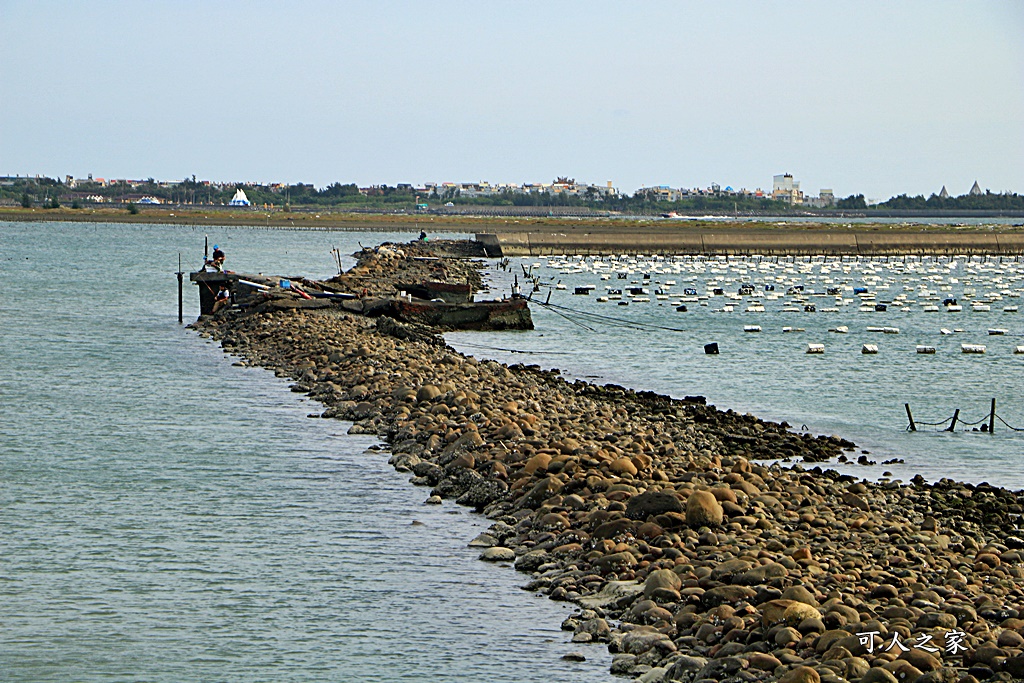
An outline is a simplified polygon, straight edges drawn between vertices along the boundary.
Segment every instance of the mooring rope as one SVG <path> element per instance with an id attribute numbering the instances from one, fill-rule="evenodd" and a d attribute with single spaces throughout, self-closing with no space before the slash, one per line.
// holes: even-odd
<path id="1" fill-rule="evenodd" d="M 564 317 L 569 317 L 559 311 L 565 311 L 594 323 L 603 323 L 612 326 L 640 330 L 655 330 L 679 332 L 688 332 L 689 330 L 629 320 L 580 310 L 545 302 L 534 301 L 540 305 Z"/>

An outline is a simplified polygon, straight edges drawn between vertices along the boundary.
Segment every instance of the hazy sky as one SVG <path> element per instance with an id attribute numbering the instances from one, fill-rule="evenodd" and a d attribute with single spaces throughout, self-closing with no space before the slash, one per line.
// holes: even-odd
<path id="1" fill-rule="evenodd" d="M 0 0 L 0 173 L 178 179 L 194 174 L 203 179 L 367 184 L 438 181 L 549 182 L 558 174 L 632 191 L 643 185 L 769 187 L 775 173 L 792 172 L 808 194 L 828 186 L 841 196 L 862 192 L 870 198 L 937 192 L 944 183 L 952 194 L 965 194 L 976 178 L 984 188 L 1024 192 L 1024 1 L 889 2 L 478 2 L 61 2 Z"/>

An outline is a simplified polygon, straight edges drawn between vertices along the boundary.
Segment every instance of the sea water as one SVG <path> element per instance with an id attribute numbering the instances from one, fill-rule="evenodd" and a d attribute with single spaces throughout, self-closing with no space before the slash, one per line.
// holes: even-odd
<path id="1" fill-rule="evenodd" d="M 428 492 L 394 471 L 372 437 L 346 435 L 348 423 L 305 417 L 320 410 L 267 370 L 234 366 L 218 346 L 177 325 L 176 278 L 179 252 L 186 272 L 201 264 L 205 233 L 227 253 L 229 269 L 321 278 L 336 272 L 330 250 L 346 254 L 383 240 L 409 240 L 412 235 L 72 223 L 0 223 L 0 681 L 552 681 L 609 681 L 607 647 L 574 645 L 558 627 L 571 608 L 520 589 L 528 578 L 508 567 L 485 564 L 466 545 L 489 521 L 453 504 L 424 506 Z M 185 275 L 185 321 L 196 317 L 199 297 Z M 562 661 L 569 651 L 584 651 L 586 663 Z"/>
<path id="2" fill-rule="evenodd" d="M 507 271 L 492 268 L 492 288 L 509 292 L 514 275 L 535 301 L 531 307 L 536 330 L 512 333 L 450 333 L 445 336 L 452 345 L 476 356 L 561 369 L 566 378 L 616 384 L 680 397 L 700 394 L 717 406 L 789 423 L 795 431 L 840 435 L 858 444 L 850 459 L 863 455 L 875 465 L 824 465 L 875 481 L 884 475 L 906 482 L 918 473 L 931 482 L 946 477 L 977 483 L 984 481 L 1016 490 L 1024 488 L 1024 432 L 1013 431 L 998 419 L 993 433 L 978 431 L 987 423 L 993 397 L 997 415 L 1014 428 L 1024 428 L 1024 356 L 1013 351 L 1024 342 L 1024 263 L 1020 259 L 977 256 L 920 260 L 812 258 L 648 259 L 622 256 L 599 258 L 538 259 L 534 256 L 512 259 Z M 862 311 L 853 290 L 862 286 L 876 294 L 877 303 L 905 294 L 907 305 L 888 304 L 885 311 Z M 782 310 L 801 293 L 816 312 Z M 816 297 L 837 286 L 851 303 L 835 306 L 835 296 Z M 961 354 L 962 343 L 986 345 L 984 355 Z M 943 298 L 957 298 L 962 312 L 949 312 L 942 304 Z M 991 298 L 988 312 L 974 311 L 970 301 Z M 909 432 L 905 404 L 910 404 L 919 431 Z M 961 410 L 955 432 L 943 431 L 957 408 Z M 731 299 L 744 284 L 751 285 L 756 295 Z M 810 343 L 826 345 L 824 355 L 805 353 Z M 622 289 L 622 299 L 599 302 L 612 289 Z M 879 346 L 876 356 L 860 353 L 865 342 Z M 706 355 L 703 346 L 717 341 L 720 355 Z M 935 346 L 935 355 L 916 354 L 917 345 Z M 643 297 L 628 297 L 627 287 L 648 289 Z M 791 282 L 800 282 L 805 291 L 786 296 Z M 764 312 L 745 312 L 754 301 L 764 305 Z M 574 295 L 575 287 L 594 286 L 588 295 Z M 868 327 L 898 329 L 898 334 L 868 331 Z M 658 288 L 672 292 L 667 299 L 656 298 Z M 684 295 L 687 288 L 695 289 L 704 299 Z M 687 299 L 687 311 L 680 313 L 675 305 Z M 938 312 L 924 312 L 928 302 L 938 306 Z M 989 336 L 988 329 L 1006 330 L 1004 335 Z M 761 333 L 744 332 L 746 326 L 759 326 Z M 1007 312 L 1002 309 L 1017 304 L 1021 310 Z M 846 335 L 828 331 L 846 326 Z M 562 308 L 545 308 L 545 301 Z"/>

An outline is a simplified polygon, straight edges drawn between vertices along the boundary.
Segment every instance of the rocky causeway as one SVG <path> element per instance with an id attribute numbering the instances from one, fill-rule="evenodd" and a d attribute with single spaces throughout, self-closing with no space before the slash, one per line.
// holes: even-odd
<path id="1" fill-rule="evenodd" d="M 246 364 L 267 367 L 324 406 L 318 417 L 351 421 L 353 433 L 375 434 L 387 445 L 393 466 L 430 490 L 427 504 L 451 499 L 490 518 L 492 525 L 470 543 L 486 561 L 512 564 L 527 575 L 524 587 L 579 607 L 562 625 L 574 643 L 605 643 L 613 654 L 612 673 L 646 682 L 763 681 L 852 683 L 1017 680 L 1024 676 L 1024 544 L 1020 527 L 1024 493 L 948 481 L 865 481 L 827 469 L 827 462 L 855 449 L 843 438 L 795 433 L 787 426 L 707 405 L 701 397 L 674 398 L 617 386 L 565 380 L 556 370 L 478 360 L 450 349 L 435 328 L 333 308 L 254 307 L 202 317 L 192 326 Z M 383 294 L 400 281 L 440 275 L 480 287 L 479 263 L 458 243 L 435 243 L 367 251 L 335 284 Z M 786 468 L 777 460 L 806 461 Z"/>

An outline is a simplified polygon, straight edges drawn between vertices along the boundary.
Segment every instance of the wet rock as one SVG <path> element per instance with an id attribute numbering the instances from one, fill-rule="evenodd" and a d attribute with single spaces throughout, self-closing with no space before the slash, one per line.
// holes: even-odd
<path id="1" fill-rule="evenodd" d="M 499 547 L 492 547 L 486 549 L 480 554 L 479 559 L 494 562 L 510 562 L 516 560 L 515 552 L 509 548 Z"/>
<path id="2" fill-rule="evenodd" d="M 504 499 L 508 490 L 508 485 L 499 480 L 491 479 L 481 479 L 472 483 L 456 500 L 457 504 L 473 507 L 478 511 L 482 510 L 493 502 Z"/>

